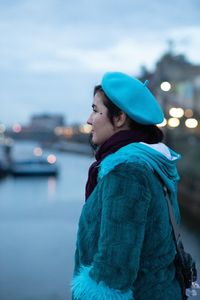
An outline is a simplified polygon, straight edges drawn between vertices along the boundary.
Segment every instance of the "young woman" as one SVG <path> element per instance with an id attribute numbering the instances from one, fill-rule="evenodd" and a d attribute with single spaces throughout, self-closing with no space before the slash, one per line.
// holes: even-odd
<path id="1" fill-rule="evenodd" d="M 145 83 L 120 72 L 113 72 L 104 74 L 101 85 L 94 88 L 93 110 L 88 120 L 92 128 L 92 143 L 97 146 L 96 155 L 96 161 L 90 166 L 86 190 L 86 201 L 80 217 L 75 258 L 75 268 L 72 283 L 72 299 L 77 300 L 130 300 L 156 300 L 181 299 L 181 290 L 175 275 L 174 257 L 176 251 L 163 187 L 167 187 L 177 220 L 179 222 L 179 210 L 177 202 L 177 192 L 176 185 L 179 178 L 176 168 L 176 162 L 179 156 L 162 142 L 163 135 L 160 129 L 155 125 L 163 121 L 163 113 L 159 105 Z"/>

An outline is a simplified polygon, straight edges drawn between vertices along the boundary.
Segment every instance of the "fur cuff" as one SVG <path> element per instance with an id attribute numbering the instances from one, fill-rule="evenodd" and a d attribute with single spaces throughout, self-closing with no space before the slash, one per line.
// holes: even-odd
<path id="1" fill-rule="evenodd" d="M 106 284 L 102 281 L 98 283 L 92 279 L 89 275 L 89 274 L 91 267 L 88 267 L 82 266 L 79 273 L 73 278 L 71 288 L 72 286 L 72 290 L 73 298 L 75 300 L 93 300 L 91 299 L 100 300 L 132 300 L 133 298 L 132 292 L 130 289 L 126 292 L 123 292 L 119 290 L 116 290 L 105 285 Z"/>

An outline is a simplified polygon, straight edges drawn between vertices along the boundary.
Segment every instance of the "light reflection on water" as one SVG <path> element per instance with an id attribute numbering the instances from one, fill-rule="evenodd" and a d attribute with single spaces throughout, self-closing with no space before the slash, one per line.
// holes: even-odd
<path id="1" fill-rule="evenodd" d="M 57 179 L 52 177 L 46 178 L 6 178 L 0 182 L 0 255 L 0 300 L 66 300 L 70 299 L 69 290 L 69 284 L 72 273 L 73 265 L 73 259 L 78 218 L 80 213 L 81 207 L 84 202 L 84 187 L 89 166 L 93 158 L 62 153 L 58 155 L 58 161 L 60 165 L 60 174 Z M 193 252 L 199 263 L 200 254 L 199 247 L 200 241 L 199 232 L 194 228 L 183 226 L 182 229 L 187 250 Z"/>
<path id="2" fill-rule="evenodd" d="M 50 202 L 53 201 L 55 201 L 56 197 L 57 185 L 57 179 L 54 177 L 49 177 L 48 180 L 48 198 Z"/>

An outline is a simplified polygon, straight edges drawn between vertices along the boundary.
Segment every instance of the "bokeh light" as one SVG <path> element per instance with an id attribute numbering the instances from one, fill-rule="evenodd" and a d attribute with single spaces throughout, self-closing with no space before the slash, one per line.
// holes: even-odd
<path id="1" fill-rule="evenodd" d="M 179 126 L 180 124 L 180 120 L 177 118 L 172 118 L 168 119 L 168 126 L 174 128 Z"/>
<path id="2" fill-rule="evenodd" d="M 188 118 L 185 122 L 185 126 L 188 128 L 196 128 L 198 125 L 198 121 L 194 118 Z"/>
<path id="3" fill-rule="evenodd" d="M 171 90 L 171 83 L 167 81 L 165 81 L 161 83 L 160 86 L 161 90 L 166 92 Z"/>
<path id="4" fill-rule="evenodd" d="M 170 109 L 169 112 L 170 116 L 174 118 L 181 118 L 184 114 L 184 110 L 181 108 L 174 108 L 174 107 Z"/>
<path id="5" fill-rule="evenodd" d="M 50 164 L 54 164 L 56 161 L 57 160 L 55 155 L 54 154 L 50 154 L 49 156 L 48 154 L 47 160 Z"/>

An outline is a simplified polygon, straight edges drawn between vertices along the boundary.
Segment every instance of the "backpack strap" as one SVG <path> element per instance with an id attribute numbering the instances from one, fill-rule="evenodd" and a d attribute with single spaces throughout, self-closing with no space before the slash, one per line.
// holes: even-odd
<path id="1" fill-rule="evenodd" d="M 168 207 L 169 215 L 173 230 L 174 238 L 176 246 L 176 248 L 177 248 L 179 240 L 180 240 L 181 236 L 180 237 L 180 232 L 179 227 L 176 221 L 172 205 L 170 200 L 168 191 L 166 186 L 163 187 L 164 191 L 165 197 L 167 201 Z"/>

